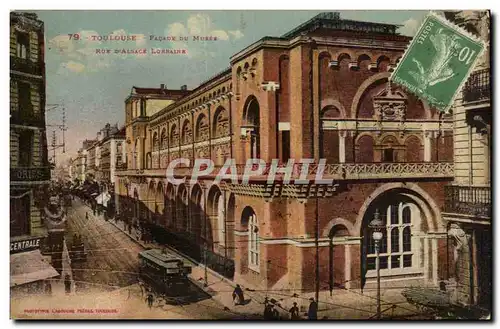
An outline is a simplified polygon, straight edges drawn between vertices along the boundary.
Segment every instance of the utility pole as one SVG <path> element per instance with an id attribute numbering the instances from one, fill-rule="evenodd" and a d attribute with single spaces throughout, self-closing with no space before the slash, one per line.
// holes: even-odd
<path id="1" fill-rule="evenodd" d="M 56 132 L 54 129 L 52 132 L 51 145 L 51 151 L 53 151 L 53 162 L 54 168 L 56 165 L 56 150 L 60 148 L 63 148 L 62 153 L 65 153 L 65 131 L 67 130 L 66 121 L 65 108 L 66 107 L 62 106 L 62 122 L 61 124 L 50 124 L 52 125 L 47 124 L 46 126 L 49 127 L 53 127 L 57 128 L 62 131 L 62 143 L 59 144 L 57 140 Z M 51 110 L 60 108 L 61 106 L 60 104 L 48 104 L 46 108 L 46 110 Z"/>

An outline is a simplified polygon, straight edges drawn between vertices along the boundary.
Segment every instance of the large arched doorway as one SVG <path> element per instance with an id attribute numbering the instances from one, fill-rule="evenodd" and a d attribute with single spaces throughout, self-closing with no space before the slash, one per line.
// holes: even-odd
<path id="1" fill-rule="evenodd" d="M 156 194 L 155 183 L 152 179 L 148 186 L 148 190 L 146 204 L 144 208 L 145 212 L 146 212 L 145 216 L 144 216 L 147 221 L 152 222 L 154 221 L 155 205 Z"/>
<path id="2" fill-rule="evenodd" d="M 165 194 L 163 184 L 162 182 L 158 182 L 157 189 L 155 198 L 154 219 L 154 223 L 161 226 L 166 227 L 166 220 L 165 216 L 164 209 Z"/>
<path id="3" fill-rule="evenodd" d="M 139 220 L 141 207 L 139 196 L 137 189 L 134 188 L 133 197 L 134 202 L 133 213 L 133 221 L 136 222 Z"/>
<path id="4" fill-rule="evenodd" d="M 188 195 L 186 187 L 184 184 L 178 185 L 177 200 L 177 217 L 180 224 L 181 230 L 185 232 L 189 232 L 191 228 L 191 223 L 190 219 L 188 215 Z"/>
<path id="5" fill-rule="evenodd" d="M 212 234 L 214 243 L 222 247 L 226 245 L 226 239 L 225 235 L 226 231 L 225 222 L 225 218 L 224 199 L 219 187 L 214 184 L 210 189 L 208 195 L 208 201 L 207 214 L 211 220 L 213 224 L 214 231 Z"/>
<path id="6" fill-rule="evenodd" d="M 349 231 L 343 224 L 338 224 L 333 226 L 328 235 L 329 239 L 329 286 L 331 291 L 336 287 L 345 288 L 346 284 L 346 273 L 347 267 L 345 266 L 350 266 L 350 264 L 346 264 L 345 259 L 345 245 L 341 244 L 336 244 L 336 239 L 339 238 L 349 236 Z"/>
<path id="7" fill-rule="evenodd" d="M 424 264 L 429 256 L 423 252 L 424 246 L 424 235 L 428 228 L 428 220 L 425 214 L 430 214 L 429 209 L 423 209 L 424 203 L 419 201 L 419 197 L 412 192 L 404 189 L 394 189 L 383 193 L 371 202 L 364 215 L 361 227 L 362 245 L 361 260 L 362 288 L 367 280 L 376 279 L 376 259 L 375 242 L 372 236 L 372 231 L 369 227 L 370 222 L 378 215 L 384 224 L 383 237 L 380 242 L 380 274 L 382 279 L 401 278 L 415 278 L 422 279 L 424 275 Z"/>
<path id="8" fill-rule="evenodd" d="M 257 217 L 254 210 L 248 206 L 243 209 L 241 220 L 241 227 L 248 227 L 248 267 L 258 272 L 260 271 L 260 250 L 259 229 L 259 225 Z"/>
<path id="9" fill-rule="evenodd" d="M 190 203 L 191 223 L 191 227 L 189 231 L 194 238 L 199 239 L 204 232 L 201 230 L 205 228 L 204 223 L 203 208 L 203 192 L 199 184 L 194 185 L 191 194 Z"/>
<path id="10" fill-rule="evenodd" d="M 166 211 L 165 209 L 166 219 L 166 226 L 175 230 L 176 230 L 177 226 L 177 215 L 175 199 L 175 190 L 174 185 L 170 184 L 167 185 L 167 186 L 165 198 L 165 205 Z"/>

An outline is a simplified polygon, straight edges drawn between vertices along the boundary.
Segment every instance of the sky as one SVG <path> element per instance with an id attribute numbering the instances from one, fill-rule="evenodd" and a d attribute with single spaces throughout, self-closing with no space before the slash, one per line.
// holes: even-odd
<path id="1" fill-rule="evenodd" d="M 62 123 L 62 107 L 65 109 L 67 130 L 65 134 L 66 153 L 62 155 L 62 147 L 56 151 L 57 164 L 75 156 L 82 140 L 96 138 L 96 134 L 106 123 L 124 125 L 124 101 L 133 86 L 144 87 L 159 87 L 162 83 L 171 89 L 178 89 L 183 85 L 194 88 L 207 79 L 228 67 L 231 56 L 265 36 L 280 36 L 316 15 L 321 11 L 168 11 L 114 11 L 35 11 L 45 24 L 45 51 L 47 94 L 47 125 L 55 125 Z M 400 24 L 399 33 L 413 37 L 427 11 L 358 11 L 339 11 L 341 18 L 365 21 Z M 97 54 L 97 49 L 148 49 L 148 54 Z M 169 55 L 151 55 L 149 48 L 186 49 L 187 54 Z M 98 41 L 109 34 L 116 36 L 135 36 L 135 41 Z M 56 130 L 58 144 L 63 143 L 62 132 L 50 126 L 47 129 L 49 145 L 51 141 L 52 130 Z M 196 36 L 216 36 L 218 41 L 193 41 Z M 150 40 L 153 37 L 177 36 L 176 41 L 164 41 Z M 178 36 L 187 36 L 189 41 L 180 41 Z"/>

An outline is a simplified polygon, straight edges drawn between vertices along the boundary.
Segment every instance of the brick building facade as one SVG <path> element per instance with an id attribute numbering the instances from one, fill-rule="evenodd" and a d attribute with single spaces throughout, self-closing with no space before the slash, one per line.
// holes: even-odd
<path id="1" fill-rule="evenodd" d="M 230 67 L 184 95 L 172 97 L 172 103 L 149 115 L 145 97 L 134 94 L 126 100 L 127 151 L 128 169 L 116 172 L 115 186 L 119 211 L 135 225 L 154 228 L 156 239 L 173 245 L 234 280 L 256 288 L 314 291 L 316 270 L 319 266 L 320 289 L 331 289 L 334 285 L 356 290 L 370 285 L 375 275 L 374 249 L 367 226 L 377 209 L 387 225 L 381 251 L 382 284 L 436 284 L 446 276 L 446 229 L 441 218 L 441 208 L 444 202 L 444 185 L 454 177 L 452 120 L 388 82 L 388 77 L 402 55 L 410 39 L 397 34 L 395 25 L 344 20 L 334 13 L 324 13 L 317 16 L 281 37 L 265 37 L 232 56 Z M 213 160 L 218 169 L 228 158 L 235 159 L 238 175 L 242 174 L 247 158 L 261 158 L 268 164 L 275 158 L 281 161 L 326 158 L 325 178 L 333 178 L 333 183 L 313 183 L 303 186 L 282 184 L 280 180 L 269 183 L 261 177 L 254 177 L 247 185 L 226 180 L 216 184 L 213 175 L 204 175 L 194 185 L 189 182 L 191 167 L 176 167 L 175 176 L 188 178 L 183 184 L 173 185 L 166 179 L 165 170 L 170 162 L 180 157 L 191 159 L 208 158 Z M 141 116 L 135 115 L 130 99 L 140 98 Z M 314 176 L 318 166 L 310 165 L 310 175 Z"/>

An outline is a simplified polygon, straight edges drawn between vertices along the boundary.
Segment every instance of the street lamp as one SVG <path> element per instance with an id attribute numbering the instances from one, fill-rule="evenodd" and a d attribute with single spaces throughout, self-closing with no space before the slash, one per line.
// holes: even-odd
<path id="1" fill-rule="evenodd" d="M 377 319 L 380 319 L 381 313 L 380 290 L 380 259 L 379 255 L 380 249 L 380 242 L 383 237 L 382 229 L 384 228 L 384 222 L 380 219 L 380 215 L 378 209 L 376 209 L 373 220 L 369 223 L 369 227 L 372 231 L 372 237 L 374 241 L 375 245 L 376 261 L 377 283 L 377 313 L 376 315 Z"/>

